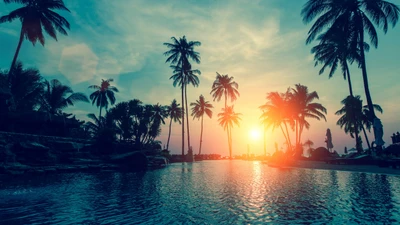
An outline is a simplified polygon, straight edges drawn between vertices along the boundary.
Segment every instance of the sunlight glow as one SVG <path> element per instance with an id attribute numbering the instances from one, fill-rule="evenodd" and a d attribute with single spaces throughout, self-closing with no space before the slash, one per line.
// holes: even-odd
<path id="1" fill-rule="evenodd" d="M 261 135 L 261 131 L 258 129 L 253 128 L 250 132 L 249 135 L 251 140 L 256 141 L 260 139 Z"/>

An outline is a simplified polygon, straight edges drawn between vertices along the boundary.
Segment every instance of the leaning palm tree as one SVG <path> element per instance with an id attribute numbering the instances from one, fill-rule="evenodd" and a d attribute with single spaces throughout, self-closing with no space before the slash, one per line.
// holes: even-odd
<path id="1" fill-rule="evenodd" d="M 376 49 L 378 45 L 378 36 L 376 27 L 382 28 L 383 32 L 386 33 L 390 23 L 394 28 L 399 18 L 400 8 L 394 4 L 384 0 L 349 0 L 345 1 L 331 0 L 309 0 L 302 9 L 303 20 L 306 24 L 316 19 L 308 33 L 307 44 L 311 42 L 323 31 L 327 33 L 326 37 L 341 31 L 336 28 L 345 26 L 351 31 L 346 35 L 352 35 L 348 38 L 354 43 L 352 47 L 354 49 L 358 48 L 360 52 L 359 66 L 362 71 L 363 80 L 365 93 L 370 113 L 369 120 L 373 121 L 376 117 L 369 88 L 365 56 L 365 47 L 364 45 L 366 33 L 369 36 L 370 42 Z M 373 129 L 382 129 L 380 126 Z M 380 138 L 375 135 L 375 139 Z"/>
<path id="2" fill-rule="evenodd" d="M 96 106 L 100 108 L 99 117 L 100 118 L 101 116 L 102 108 L 108 109 L 109 100 L 111 105 L 115 104 L 116 99 L 114 93 L 119 91 L 118 90 L 118 89 L 110 84 L 113 80 L 114 79 L 108 79 L 106 80 L 102 79 L 100 86 L 96 85 L 92 85 L 87 88 L 94 89 L 96 90 L 90 95 L 90 99 L 92 100 L 92 104 L 96 103 Z"/>
<path id="3" fill-rule="evenodd" d="M 201 129 L 200 138 L 199 151 L 199 155 L 201 155 L 202 139 L 203 131 L 203 127 L 204 121 L 203 123 L 204 114 L 205 114 L 210 118 L 212 118 L 212 112 L 211 108 L 213 108 L 212 104 L 211 104 L 207 101 L 205 99 L 203 95 L 200 95 L 199 100 L 196 100 L 196 102 L 190 104 L 192 107 L 192 111 L 191 116 L 193 116 L 195 118 L 201 119 Z"/>
<path id="4" fill-rule="evenodd" d="M 178 107 L 180 106 L 175 99 L 174 99 L 168 107 L 167 105 L 167 109 L 168 115 L 170 118 L 169 130 L 166 149 L 167 151 L 169 148 L 170 137 L 171 133 L 172 121 L 177 122 L 180 124 L 181 123 L 180 119 L 182 116 L 182 108 Z"/>
<path id="5" fill-rule="evenodd" d="M 4 3 L 17 3 L 25 5 L 0 18 L 0 23 L 9 22 L 19 19 L 22 23 L 18 45 L 11 64 L 10 73 L 16 63 L 21 46 L 24 39 L 28 39 L 34 46 L 38 40 L 44 47 L 45 41 L 43 30 L 50 36 L 57 41 L 57 31 L 63 35 L 67 35 L 65 28 L 69 29 L 70 25 L 66 19 L 52 10 L 64 10 L 70 12 L 62 0 L 4 0 Z"/>
<path id="6" fill-rule="evenodd" d="M 181 68 L 180 72 L 182 77 L 181 82 L 182 106 L 182 111 L 185 112 L 184 108 L 185 104 L 185 100 L 184 96 L 186 84 L 187 79 L 184 79 L 187 74 L 187 71 L 191 70 L 191 65 L 188 59 L 190 59 L 197 63 L 200 63 L 200 54 L 194 50 L 194 48 L 201 45 L 201 42 L 197 41 L 188 41 L 184 35 L 182 38 L 176 39 L 175 37 L 171 37 L 173 43 L 163 43 L 170 49 L 163 54 L 168 57 L 166 63 L 170 63 L 174 66 Z M 184 145 L 185 147 L 184 140 L 184 113 L 182 113 L 182 159 L 184 156 Z M 188 131 L 188 140 L 190 140 L 190 136 Z M 175 74 L 177 70 L 173 68 Z M 174 78 L 174 86 L 176 86 L 175 80 Z M 188 143 L 188 147 L 190 148 L 190 143 Z"/>
<path id="7" fill-rule="evenodd" d="M 238 113 L 235 113 L 234 110 L 234 106 L 228 106 L 227 108 L 223 108 L 221 113 L 218 114 L 218 121 L 220 125 L 225 129 L 223 130 L 227 130 L 227 133 L 230 134 L 233 126 L 235 124 L 238 126 L 240 126 L 240 119 L 241 121 L 240 115 L 242 114 Z M 229 154 L 231 160 L 232 158 L 232 135 L 228 135 L 228 142 Z"/>
<path id="8" fill-rule="evenodd" d="M 77 102 L 90 102 L 85 94 L 77 92 L 73 92 L 73 90 L 68 86 L 63 84 L 56 79 L 52 80 L 43 82 L 45 87 L 44 92 L 42 96 L 42 100 L 40 103 L 39 111 L 44 111 L 49 113 L 53 115 L 62 115 L 62 110 L 69 106 L 73 106 Z"/>

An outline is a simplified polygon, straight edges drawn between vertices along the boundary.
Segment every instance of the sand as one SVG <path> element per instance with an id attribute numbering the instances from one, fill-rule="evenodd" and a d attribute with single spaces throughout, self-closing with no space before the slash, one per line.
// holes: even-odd
<path id="1" fill-rule="evenodd" d="M 324 162 L 314 161 L 296 161 L 289 167 L 295 168 L 316 169 L 328 170 L 347 171 L 355 172 L 372 173 L 383 174 L 400 176 L 400 169 L 396 169 L 389 167 L 381 167 L 374 165 L 344 165 L 328 164 Z"/>

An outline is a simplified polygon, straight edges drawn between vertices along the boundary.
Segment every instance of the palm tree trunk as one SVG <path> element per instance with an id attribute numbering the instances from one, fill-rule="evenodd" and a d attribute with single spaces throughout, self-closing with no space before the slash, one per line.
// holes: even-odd
<path id="1" fill-rule="evenodd" d="M 184 151 L 185 143 L 184 139 L 185 139 L 184 131 L 185 123 L 184 119 L 185 117 L 185 112 L 184 107 L 185 109 L 184 100 L 184 85 L 182 84 L 181 92 L 182 102 L 182 161 L 183 159 L 182 163 L 185 159 L 185 156 Z"/>
<path id="2" fill-rule="evenodd" d="M 346 69 L 346 75 L 348 82 L 349 89 L 350 95 L 351 96 L 353 97 L 353 93 L 351 81 L 349 69 L 346 60 L 344 63 L 346 64 L 344 65 Z"/>
<path id="3" fill-rule="evenodd" d="M 227 134 L 228 148 L 229 153 L 230 157 L 231 160 L 231 151 L 230 140 L 229 129 L 229 125 L 227 128 Z"/>
<path id="4" fill-rule="evenodd" d="M 9 74 L 9 81 L 11 80 L 11 76 L 10 75 L 15 66 L 19 53 L 24 37 L 23 32 L 23 28 L 21 27 L 20 37 L 17 47 L 16 51 L 14 55 L 13 60 L 10 67 Z"/>
<path id="5" fill-rule="evenodd" d="M 360 44 L 361 61 L 361 65 L 363 80 L 365 95 L 367 100 L 368 108 L 370 112 L 369 119 L 372 123 L 377 116 L 375 114 L 372 100 L 371 95 L 369 90 L 369 86 L 367 74 L 366 64 L 364 48 L 364 30 L 360 31 L 360 39 L 359 46 Z M 376 140 L 377 139 L 376 134 L 379 132 L 374 132 L 375 139 Z M 376 127 L 373 126 L 374 131 L 375 131 Z M 383 133 L 383 126 L 382 128 L 381 127 Z"/>
<path id="6" fill-rule="evenodd" d="M 369 140 L 366 132 L 364 126 L 362 126 L 362 128 L 365 138 L 366 141 L 368 146 L 368 149 L 371 150 L 371 148 Z"/>
<path id="7" fill-rule="evenodd" d="M 169 127 L 169 132 L 167 142 L 166 150 L 170 149 L 169 148 L 169 144 L 171 132 L 172 122 L 172 118 L 171 116 Z"/>
<path id="8" fill-rule="evenodd" d="M 190 141 L 190 137 L 189 122 L 188 106 L 187 99 L 187 86 L 185 83 L 185 98 L 186 112 L 187 128 L 187 132 L 188 146 L 188 150 L 192 149 L 191 148 Z"/>
<path id="9" fill-rule="evenodd" d="M 266 132 L 265 123 L 263 126 L 264 130 L 263 131 L 263 136 L 264 142 L 263 140 L 264 144 L 263 142 L 264 152 L 264 157 L 266 157 Z"/>
<path id="10" fill-rule="evenodd" d="M 287 137 L 289 148 L 290 151 L 292 151 L 292 146 L 289 134 L 286 122 L 284 124 L 286 129 Z"/>
<path id="11" fill-rule="evenodd" d="M 229 147 L 230 155 L 230 159 L 232 159 L 232 149 L 233 151 L 232 146 L 232 132 L 231 127 L 228 127 L 229 131 L 228 132 L 229 136 L 228 134 L 229 138 L 228 136 L 229 142 Z"/>
<path id="12" fill-rule="evenodd" d="M 202 140 L 203 130 L 203 121 L 204 115 L 202 115 L 201 120 L 201 131 L 200 138 L 199 151 L 199 155 L 201 155 Z"/>
<path id="13" fill-rule="evenodd" d="M 287 135 L 286 137 L 286 133 L 285 133 L 283 128 L 281 124 L 280 126 L 281 130 L 284 136 L 287 143 L 289 144 L 290 140 L 289 142 Z"/>

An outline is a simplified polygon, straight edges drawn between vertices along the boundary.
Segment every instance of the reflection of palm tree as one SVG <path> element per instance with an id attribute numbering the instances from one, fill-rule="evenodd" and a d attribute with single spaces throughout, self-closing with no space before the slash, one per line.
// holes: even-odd
<path id="1" fill-rule="evenodd" d="M 360 56 L 359 66 L 362 71 L 364 89 L 370 113 L 369 120 L 372 121 L 376 117 L 369 88 L 366 65 L 365 54 L 365 34 L 368 34 L 372 45 L 376 48 L 378 45 L 378 36 L 374 24 L 383 28 L 384 33 L 387 33 L 389 22 L 394 27 L 398 20 L 400 11 L 399 7 L 392 3 L 382 0 L 368 1 L 370 0 L 358 0 L 344 1 L 328 0 L 324 1 L 316 0 L 309 0 L 305 5 L 302 11 L 303 19 L 306 23 L 310 22 L 317 18 L 314 24 L 311 28 L 307 39 L 307 43 L 313 41 L 317 35 L 326 30 L 326 37 L 342 31 L 337 27 L 344 27 L 349 28 L 350 32 L 346 32 L 346 35 L 349 35 L 347 39 L 356 44 L 351 45 L 353 49 L 359 48 Z"/>
<path id="2" fill-rule="evenodd" d="M 180 119 L 182 116 L 182 108 L 178 107 L 180 106 L 175 99 L 174 99 L 168 107 L 167 105 L 167 111 L 170 118 L 169 130 L 167 143 L 166 150 L 170 149 L 169 148 L 169 144 L 170 138 L 171 133 L 172 121 L 177 122 L 180 124 L 181 123 Z"/>
<path id="3" fill-rule="evenodd" d="M 68 86 L 64 85 L 56 79 L 52 79 L 54 80 L 44 82 L 45 88 L 42 100 L 40 104 L 39 111 L 45 111 L 53 115 L 62 115 L 62 110 L 69 106 L 73 106 L 75 103 L 80 101 L 85 102 L 90 102 L 85 94 L 77 92 L 74 93 L 72 89 Z"/>
<path id="4" fill-rule="evenodd" d="M 211 108 L 213 108 L 212 104 L 211 104 L 207 101 L 205 101 L 205 99 L 203 95 L 200 95 L 199 100 L 196 100 L 196 102 L 189 104 L 194 107 L 192 107 L 192 111 L 191 115 L 195 117 L 193 118 L 201 118 L 201 129 L 200 140 L 199 151 L 199 155 L 201 155 L 202 140 L 203 130 L 203 122 L 204 114 L 205 114 L 210 118 L 212 117 L 212 113 Z"/>
<path id="5" fill-rule="evenodd" d="M 14 68 L 22 43 L 25 38 L 29 40 L 34 45 L 38 40 L 44 47 L 45 41 L 43 30 L 54 39 L 57 40 L 57 31 L 62 34 L 67 35 L 67 31 L 63 28 L 70 28 L 68 21 L 63 17 L 51 10 L 64 10 L 69 12 L 64 3 L 63 0 L 48 0 L 44 1 L 36 0 L 4 0 L 5 3 L 17 3 L 24 4 L 24 6 L 15 10 L 0 18 L 0 23 L 11 22 L 16 19 L 19 19 L 22 23 L 18 45 L 10 68 L 10 72 Z"/>
<path id="6" fill-rule="evenodd" d="M 239 113 L 235 113 L 233 108 L 235 107 L 233 106 L 228 106 L 227 108 L 223 108 L 221 113 L 218 114 L 219 120 L 218 118 L 219 124 L 231 135 L 228 135 L 228 143 L 230 159 L 232 159 L 232 138 L 231 131 L 234 124 L 237 124 L 235 125 L 239 126 L 239 121 L 242 119 L 238 116 L 242 115 Z"/>
<path id="7" fill-rule="evenodd" d="M 113 80 L 114 79 L 109 79 L 105 80 L 103 78 L 100 86 L 96 85 L 92 85 L 88 87 L 95 90 L 90 96 L 91 101 L 92 99 L 92 104 L 96 103 L 96 106 L 100 108 L 99 117 L 101 117 L 102 108 L 104 107 L 107 111 L 109 102 L 109 100 L 111 105 L 115 104 L 116 99 L 114 93 L 114 92 L 118 92 L 118 89 L 110 84 Z"/>
<path id="8" fill-rule="evenodd" d="M 200 63 L 200 55 L 198 52 L 194 51 L 194 47 L 202 45 L 199 41 L 189 41 L 189 43 L 184 35 L 182 38 L 177 39 L 174 37 L 172 37 L 172 43 L 165 43 L 163 44 L 169 48 L 169 50 L 163 53 L 168 57 L 166 61 L 171 63 L 176 65 L 174 66 L 181 68 L 181 80 L 176 83 L 176 79 L 174 79 L 174 87 L 177 83 L 181 82 L 180 87 L 181 85 L 182 105 L 182 159 L 184 156 L 184 124 L 185 100 L 184 95 L 185 91 L 185 87 L 187 83 L 184 78 L 186 74 L 187 75 L 186 71 L 190 71 L 191 67 L 189 60 L 190 58 L 197 63 Z M 174 69 L 174 73 L 178 72 Z M 190 149 L 190 142 L 188 146 Z M 188 141 L 189 139 L 189 133 L 188 135 Z"/>

